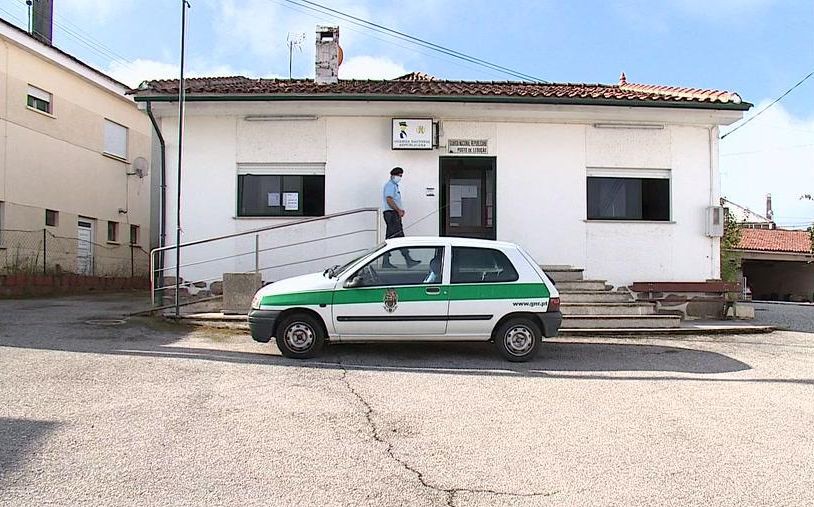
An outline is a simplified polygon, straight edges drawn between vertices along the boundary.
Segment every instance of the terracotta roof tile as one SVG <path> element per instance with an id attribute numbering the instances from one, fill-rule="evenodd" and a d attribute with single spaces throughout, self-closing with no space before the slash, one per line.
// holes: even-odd
<path id="1" fill-rule="evenodd" d="M 804 253 L 810 253 L 811 249 L 810 236 L 808 231 L 774 229 L 743 229 L 738 249 L 743 250 L 753 250 L 775 252 Z"/>
<path id="2" fill-rule="evenodd" d="M 507 81 L 459 81 L 441 80 L 420 72 L 413 72 L 392 80 L 341 80 L 332 84 L 317 84 L 311 79 L 254 79 L 240 76 L 187 79 L 186 86 L 188 95 L 311 95 L 324 97 L 333 95 L 376 96 L 500 97 L 507 98 L 584 100 L 599 99 L 622 102 L 633 101 L 653 102 L 657 105 L 668 105 L 678 103 L 705 103 L 711 105 L 735 105 L 737 109 L 748 109 L 752 104 L 743 103 L 737 94 L 723 91 L 651 85 L 632 84 L 622 80 L 621 84 L 554 83 L 515 82 Z M 144 82 L 140 88 L 131 92 L 139 96 L 178 95 L 178 80 L 154 80 Z"/>

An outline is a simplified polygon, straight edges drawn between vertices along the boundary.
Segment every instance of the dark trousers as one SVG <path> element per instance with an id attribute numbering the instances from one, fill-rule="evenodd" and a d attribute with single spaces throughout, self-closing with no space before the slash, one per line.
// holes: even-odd
<path id="1" fill-rule="evenodd" d="M 392 210 L 382 212 L 386 226 L 385 239 L 405 237 L 401 218 L 397 212 Z M 411 260 L 408 249 L 401 249 L 400 251 L 405 260 Z M 383 255 L 383 262 L 389 265 L 390 253 Z"/>

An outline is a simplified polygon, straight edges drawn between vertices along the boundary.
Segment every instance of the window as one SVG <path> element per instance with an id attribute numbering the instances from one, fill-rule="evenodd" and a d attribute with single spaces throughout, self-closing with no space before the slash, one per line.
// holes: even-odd
<path id="1" fill-rule="evenodd" d="M 104 135 L 104 153 L 123 159 L 127 159 L 128 128 L 105 118 Z"/>
<path id="2" fill-rule="evenodd" d="M 364 266 L 349 279 L 346 287 L 393 286 L 435 284 L 441 284 L 443 269 L 443 247 L 415 247 L 395 249 L 386 252 Z"/>
<path id="3" fill-rule="evenodd" d="M 452 270 L 451 283 L 483 283 L 510 282 L 518 280 L 518 274 L 511 262 L 503 253 L 497 250 L 482 248 L 460 247 L 452 247 Z"/>
<path id="4" fill-rule="evenodd" d="M 670 221 L 670 178 L 606 177 L 588 176 L 587 181 L 587 218 L 598 220 L 633 220 Z"/>
<path id="5" fill-rule="evenodd" d="M 52 115 L 52 94 L 39 88 L 29 85 L 28 84 L 27 106 Z"/>
<path id="6" fill-rule="evenodd" d="M 53 210 L 45 209 L 45 225 L 47 226 L 56 227 L 58 224 L 58 212 Z"/>
<path id="7" fill-rule="evenodd" d="M 118 222 L 108 221 L 107 232 L 107 242 L 118 242 Z"/>
<path id="8" fill-rule="evenodd" d="M 139 226 L 137 225 L 130 225 L 130 241 L 129 241 L 131 245 L 138 245 L 139 243 Z"/>
<path id="9" fill-rule="evenodd" d="M 237 205 L 239 217 L 275 216 L 323 216 L 325 208 L 325 182 L 324 175 L 270 174 L 257 175 L 253 174 L 238 174 L 238 201 Z"/>

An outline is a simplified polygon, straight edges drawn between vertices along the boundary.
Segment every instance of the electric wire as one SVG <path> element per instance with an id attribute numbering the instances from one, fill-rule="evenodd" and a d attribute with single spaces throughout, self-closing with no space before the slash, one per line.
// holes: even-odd
<path id="1" fill-rule="evenodd" d="M 438 52 L 465 61 L 518 78 L 522 80 L 543 83 L 548 83 L 546 80 L 511 69 L 425 40 L 387 27 L 308 0 L 277 0 L 282 1 L 324 14 L 338 16 L 343 20 L 364 28 Z"/>
<path id="2" fill-rule="evenodd" d="M 804 77 L 780 96 L 774 100 L 760 111 L 748 118 L 742 123 L 723 135 L 719 138 L 722 140 L 731 134 L 735 132 L 756 118 L 776 104 L 794 90 L 814 75 L 814 71 L 812 71 Z"/>
<path id="3" fill-rule="evenodd" d="M 436 53 L 432 53 L 420 50 L 415 47 L 411 47 L 403 44 L 400 44 L 391 39 L 387 39 L 374 35 L 368 31 L 354 28 L 352 26 L 345 26 L 342 30 L 346 30 L 410 51 L 441 61 L 449 63 L 458 67 L 476 71 L 495 77 L 500 77 L 506 75 L 501 72 L 486 68 L 482 66 L 469 65 L 456 59 L 446 58 Z M 287 3 L 286 0 L 269 0 L 285 8 L 303 14 L 313 19 L 324 19 L 315 15 L 313 10 L 309 11 L 297 8 Z"/>

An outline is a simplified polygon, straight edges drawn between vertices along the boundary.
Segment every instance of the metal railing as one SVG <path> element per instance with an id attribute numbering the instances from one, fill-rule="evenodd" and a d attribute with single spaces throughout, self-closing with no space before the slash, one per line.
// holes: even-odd
<path id="1" fill-rule="evenodd" d="M 178 246 L 170 245 L 150 250 L 151 295 L 152 303 L 155 307 L 159 295 L 171 290 L 176 291 L 198 285 L 221 280 L 223 272 L 208 276 L 196 277 L 194 282 L 184 282 L 174 277 L 172 283 L 165 284 L 165 273 L 176 271 L 176 265 L 157 267 L 159 257 L 169 258 L 166 252 L 214 243 L 220 241 L 243 238 L 254 236 L 254 248 L 244 248 L 232 253 L 192 261 L 178 265 L 179 268 L 201 267 L 208 264 L 253 256 L 253 269 L 242 270 L 245 272 L 260 272 L 360 253 L 369 249 L 370 245 L 361 248 L 338 252 L 316 257 L 300 258 L 294 261 L 261 266 L 261 254 L 282 249 L 313 244 L 319 242 L 349 237 L 364 233 L 375 233 L 375 245 L 380 241 L 379 220 L 379 208 L 366 207 L 279 224 L 182 243 Z M 370 212 L 373 216 L 373 227 L 358 228 L 351 231 L 314 237 L 279 245 L 261 247 L 261 234 L 316 223 L 324 223 L 341 218 Z"/>

